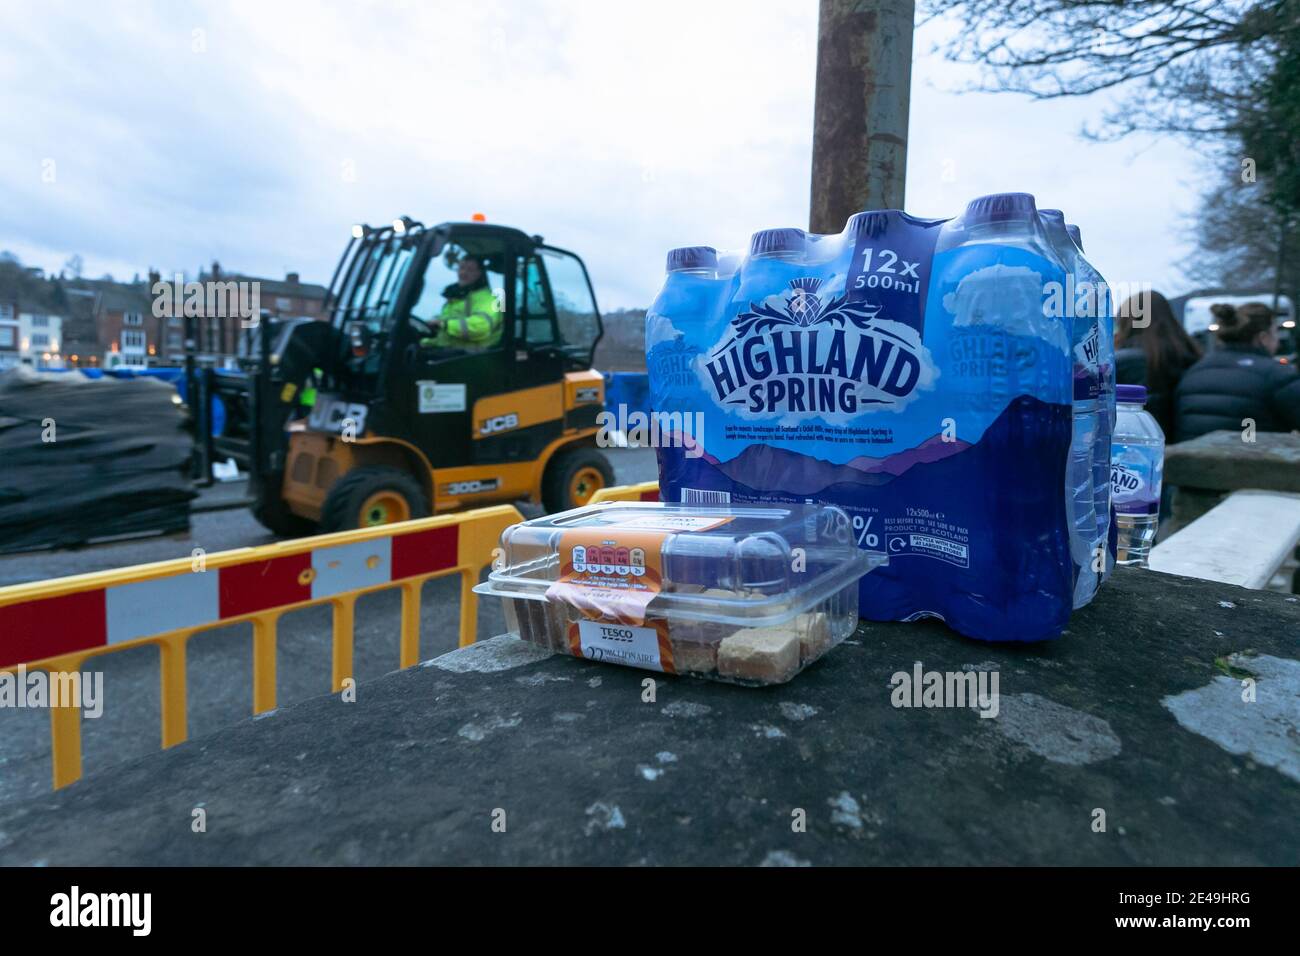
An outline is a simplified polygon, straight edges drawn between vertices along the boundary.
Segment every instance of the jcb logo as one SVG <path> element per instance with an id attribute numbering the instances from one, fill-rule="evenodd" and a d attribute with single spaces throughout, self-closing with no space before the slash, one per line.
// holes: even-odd
<path id="1" fill-rule="evenodd" d="M 514 413 L 509 414 L 487 419 L 480 423 L 480 434 L 493 434 L 519 427 L 518 415 Z"/>
<path id="2" fill-rule="evenodd" d="M 499 479 L 486 479 L 484 480 L 473 480 L 450 483 L 442 487 L 442 494 L 449 496 L 456 496 L 482 493 L 496 490 L 500 484 Z"/>
<path id="3" fill-rule="evenodd" d="M 364 404 L 349 403 L 326 396 L 318 396 L 308 419 L 309 427 L 316 430 L 343 433 L 350 432 L 353 439 L 364 432 L 368 408 Z"/>

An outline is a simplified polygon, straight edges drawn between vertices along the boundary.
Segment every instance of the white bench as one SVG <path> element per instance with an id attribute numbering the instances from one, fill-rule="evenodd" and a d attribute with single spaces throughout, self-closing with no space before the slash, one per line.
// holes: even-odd
<path id="1" fill-rule="evenodd" d="M 1154 570 L 1263 590 L 1300 541 L 1300 494 L 1254 490 L 1242 490 L 1232 493 L 1208 512 L 1154 547 L 1149 555 L 1149 567 Z"/>

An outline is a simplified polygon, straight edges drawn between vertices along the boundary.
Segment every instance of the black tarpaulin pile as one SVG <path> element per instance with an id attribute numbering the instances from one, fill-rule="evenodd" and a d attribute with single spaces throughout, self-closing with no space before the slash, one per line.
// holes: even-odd
<path id="1" fill-rule="evenodd" d="M 154 378 L 90 379 L 78 373 L 41 373 L 22 366 L 0 373 L 0 552 L 67 546 L 115 535 L 188 530 L 190 501 L 195 495 L 188 476 L 193 440 L 183 426 L 183 413 L 171 386 Z"/>

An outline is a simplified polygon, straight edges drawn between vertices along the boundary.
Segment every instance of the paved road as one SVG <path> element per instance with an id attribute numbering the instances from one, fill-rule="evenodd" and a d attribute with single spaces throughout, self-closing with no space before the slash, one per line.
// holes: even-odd
<path id="1" fill-rule="evenodd" d="M 194 548 L 203 547 L 208 553 L 270 543 L 276 539 L 241 509 L 196 513 L 189 535 L 138 539 L 71 550 L 0 556 L 0 586 L 189 556 Z M 99 658 L 104 675 L 105 715 L 84 722 L 83 761 L 87 775 L 159 748 L 159 688 L 156 650 L 141 648 Z M 189 642 L 189 730 L 192 738 L 246 718 L 251 710 L 251 624 L 244 624 L 208 631 Z M 329 607 L 315 607 L 283 616 L 278 630 L 277 693 L 281 707 L 329 691 L 331 624 Z M 0 711 L 0 803 L 41 795 L 49 791 L 51 775 L 47 712 L 5 708 Z M 401 596 L 392 590 L 368 596 L 357 603 L 354 664 L 358 681 L 377 678 L 397 668 Z M 457 642 L 459 588 L 453 580 L 426 583 L 422 599 L 421 659 L 427 659 L 455 648 Z M 654 452 L 648 449 L 611 450 L 617 484 L 628 484 L 657 478 Z M 504 624 L 498 604 L 484 601 L 479 614 L 479 639 L 501 632 Z M 243 497 L 242 482 L 206 490 L 200 501 Z M 541 511 L 527 506 L 520 509 L 531 516 Z"/>

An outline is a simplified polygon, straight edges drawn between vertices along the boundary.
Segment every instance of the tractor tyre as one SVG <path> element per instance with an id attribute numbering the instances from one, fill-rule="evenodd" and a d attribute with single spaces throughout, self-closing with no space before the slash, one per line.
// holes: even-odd
<path id="1" fill-rule="evenodd" d="M 543 476 L 542 487 L 543 504 L 548 513 L 561 512 L 586 505 L 597 490 L 611 486 L 614 481 L 613 470 L 605 456 L 594 447 L 582 446 L 559 451 L 549 463 Z"/>
<path id="2" fill-rule="evenodd" d="M 293 538 L 307 536 L 317 532 L 317 525 L 309 519 L 293 513 L 280 495 L 280 481 L 276 480 L 268 483 L 261 497 L 249 507 L 254 518 L 265 528 L 280 538 Z"/>
<path id="3" fill-rule="evenodd" d="M 429 516 L 430 508 L 422 485 L 409 473 L 388 466 L 366 466 L 351 470 L 338 479 L 330 490 L 322 508 L 321 531 L 332 532 L 395 523 Z"/>

